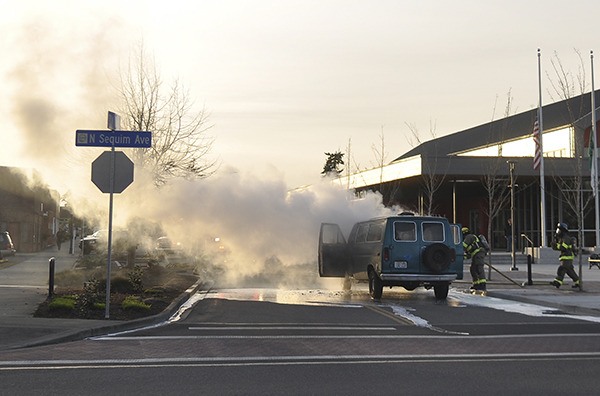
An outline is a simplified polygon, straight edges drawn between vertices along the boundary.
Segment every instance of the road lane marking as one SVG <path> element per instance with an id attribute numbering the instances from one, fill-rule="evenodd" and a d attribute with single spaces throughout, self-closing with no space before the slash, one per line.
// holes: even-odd
<path id="1" fill-rule="evenodd" d="M 396 331 L 396 327 L 375 327 L 353 326 L 277 326 L 219 326 L 196 327 L 192 326 L 187 328 L 190 330 L 206 331 L 217 330 L 348 330 L 371 331 L 377 331 L 381 330 L 388 331 Z"/>
<path id="2" fill-rule="evenodd" d="M 409 339 L 447 339 L 449 340 L 462 338 L 471 340 L 482 339 L 508 339 L 531 338 L 581 338 L 600 337 L 600 333 L 592 333 L 576 334 L 570 333 L 548 334 L 535 334 L 481 335 L 471 335 L 464 333 L 463 334 L 441 335 L 221 335 L 167 336 L 132 336 L 128 337 L 114 336 L 101 336 L 90 338 L 90 340 L 101 341 L 121 341 L 144 340 L 191 340 L 214 339 L 398 339 L 402 340 Z"/>
<path id="3" fill-rule="evenodd" d="M 182 366 L 248 366 L 271 365 L 309 365 L 332 364 L 383 364 L 413 362 L 418 363 L 445 362 L 502 361 L 581 360 L 600 360 L 600 352 L 582 352 L 560 353 L 550 352 L 548 353 L 519 353 L 475 354 L 436 354 L 414 355 L 405 354 L 399 355 L 321 355 L 279 356 L 205 357 L 177 358 L 161 358 L 76 360 L 72 359 L 40 360 L 21 360 L 0 362 L 0 371 L 33 370 L 62 370 L 85 369 L 134 368 L 146 368 Z"/>

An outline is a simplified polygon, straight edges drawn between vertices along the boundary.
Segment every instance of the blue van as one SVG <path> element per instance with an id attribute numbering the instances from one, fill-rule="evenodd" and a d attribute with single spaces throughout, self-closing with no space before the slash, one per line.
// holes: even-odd
<path id="1" fill-rule="evenodd" d="M 338 224 L 321 223 L 318 254 L 319 276 L 324 277 L 345 277 L 345 287 L 349 287 L 351 280 L 368 281 L 370 294 L 373 299 L 381 299 L 384 287 L 401 286 L 408 290 L 413 290 L 418 287 L 433 288 L 436 299 L 443 300 L 447 298 L 449 287 L 452 281 L 463 278 L 463 252 L 461 226 L 457 224 L 451 224 L 445 217 L 417 216 L 407 213 L 399 215 L 373 219 L 357 223 L 353 226 L 347 242 Z"/>

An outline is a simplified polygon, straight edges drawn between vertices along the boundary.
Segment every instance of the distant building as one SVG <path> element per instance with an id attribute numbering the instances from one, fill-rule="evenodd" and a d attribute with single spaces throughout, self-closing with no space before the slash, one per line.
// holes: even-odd
<path id="1" fill-rule="evenodd" d="M 39 174 L 35 171 L 10 167 L 0 167 L 0 231 L 9 231 L 17 252 L 38 252 L 54 244 L 59 222 L 59 209 L 60 197 L 58 192 L 49 189 L 43 182 Z"/>
<path id="2" fill-rule="evenodd" d="M 398 205 L 418 213 L 443 215 L 478 232 L 486 234 L 491 220 L 491 235 L 487 236 L 495 248 L 505 248 L 504 225 L 510 214 L 510 200 L 497 200 L 502 192 L 506 199 L 510 186 L 508 161 L 514 161 L 515 197 L 515 225 L 517 246 L 541 246 L 541 214 L 540 171 L 533 169 L 534 144 L 532 133 L 538 108 L 515 115 L 428 141 L 410 150 L 387 165 L 348 175 L 341 175 L 335 182 L 345 187 L 355 190 L 358 195 L 367 190 L 380 191 L 387 206 Z M 590 185 L 590 166 L 591 94 L 587 93 L 543 107 L 543 144 L 545 197 L 546 241 L 551 241 L 557 222 L 567 222 L 572 230 L 583 230 L 584 246 L 595 246 L 595 207 Z M 497 215 L 490 220 L 488 206 L 491 188 L 485 187 L 493 185 L 497 193 L 495 205 L 500 204 Z M 595 104 L 600 103 L 600 91 L 595 91 Z"/>

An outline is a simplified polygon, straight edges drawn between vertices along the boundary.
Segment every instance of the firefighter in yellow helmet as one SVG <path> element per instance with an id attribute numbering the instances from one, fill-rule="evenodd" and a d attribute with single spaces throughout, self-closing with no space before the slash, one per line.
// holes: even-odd
<path id="1" fill-rule="evenodd" d="M 486 280 L 484 268 L 486 251 L 483 245 L 477 236 L 470 231 L 468 227 L 462 227 L 464 253 L 466 258 L 471 260 L 470 272 L 473 282 L 471 289 L 481 291 L 486 291 Z"/>
<path id="2" fill-rule="evenodd" d="M 552 244 L 552 249 L 555 250 L 560 251 L 559 258 L 560 264 L 557 270 L 557 276 L 550 284 L 558 288 L 562 285 L 565 274 L 569 276 L 574 282 L 572 286 L 574 288 L 581 288 L 580 280 L 574 269 L 573 262 L 575 254 L 576 242 L 574 238 L 569 235 L 568 226 L 566 223 L 558 223 L 553 243 Z"/>

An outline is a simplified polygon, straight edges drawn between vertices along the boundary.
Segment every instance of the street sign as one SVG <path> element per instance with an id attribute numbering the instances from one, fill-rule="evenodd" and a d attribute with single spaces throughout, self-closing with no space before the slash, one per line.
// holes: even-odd
<path id="1" fill-rule="evenodd" d="M 133 182 L 134 168 L 133 162 L 121 151 L 104 151 L 92 164 L 92 182 L 104 193 L 120 193 Z M 114 153 L 114 174 L 113 189 L 112 192 L 110 186 L 111 168 L 111 154 Z"/>
<path id="2" fill-rule="evenodd" d="M 76 130 L 76 146 L 101 147 L 116 147 L 139 148 L 148 148 L 152 146 L 151 132 L 145 131 L 116 131 L 94 130 Z"/>
<path id="3" fill-rule="evenodd" d="M 116 113 L 109 111 L 108 114 L 108 118 L 107 125 L 108 129 L 112 130 L 112 131 L 120 129 L 120 115 L 116 114 Z"/>

